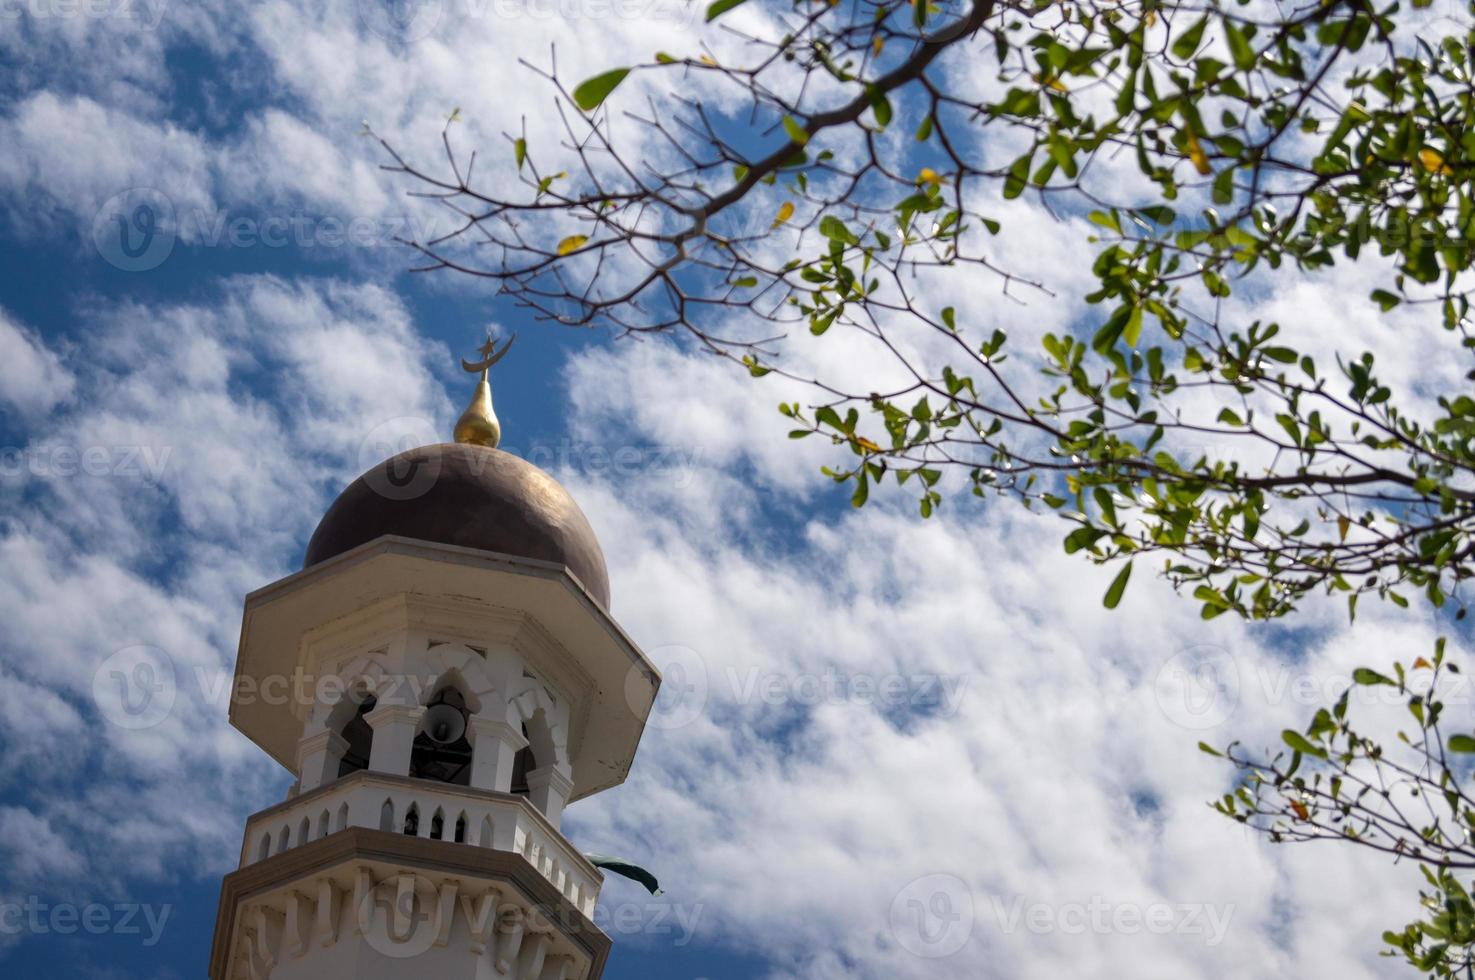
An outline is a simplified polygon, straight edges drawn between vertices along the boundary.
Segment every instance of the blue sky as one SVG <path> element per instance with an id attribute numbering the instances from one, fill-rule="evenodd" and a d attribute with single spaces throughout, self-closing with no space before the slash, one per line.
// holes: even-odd
<path id="1" fill-rule="evenodd" d="M 775 404 L 804 393 L 748 377 L 670 337 L 638 341 L 533 324 L 476 280 L 405 273 L 412 256 L 387 240 L 403 223 L 435 220 L 406 201 L 359 130 L 362 119 L 422 159 L 433 159 L 445 114 L 460 105 L 459 141 L 488 149 L 488 179 L 511 179 L 502 131 L 554 132 L 547 96 L 517 63 L 554 43 L 571 78 L 656 49 L 696 50 L 700 19 L 676 0 L 608 5 L 442 0 L 414 37 L 385 38 L 363 5 L 109 3 L 85 14 L 50 0 L 0 6 L 0 376 L 0 619 L 0 969 L 10 976 L 202 977 L 221 875 L 232 868 L 246 815 L 282 799 L 290 778 L 230 727 L 206 680 L 230 675 L 244 594 L 297 568 L 309 533 L 334 494 L 397 439 L 445 437 L 471 386 L 457 365 L 493 327 L 520 337 L 493 380 L 505 441 L 555 472 L 589 514 L 609 557 L 614 614 L 657 663 L 700 681 L 696 701 L 660 703 L 628 784 L 570 808 L 564 828 L 581 848 L 631 855 L 659 872 L 668 893 L 654 905 L 636 885 L 612 879 L 601 907 L 638 910 L 631 927 L 617 929 L 609 977 L 1381 977 L 1375 935 L 1413 916 L 1408 889 L 1362 887 L 1385 867 L 1360 855 L 1270 849 L 1206 811 L 1225 780 L 1194 743 L 1266 736 L 1301 719 L 1358 663 L 1429 650 L 1439 623 L 1364 605 L 1354 628 L 1338 605 L 1311 603 L 1294 632 L 1199 620 L 1195 606 L 1140 572 L 1118 612 L 1099 608 L 1110 574 L 1064 556 L 1050 520 L 960 498 L 924 524 L 908 494 L 887 494 L 859 513 L 820 471 L 826 448 L 789 440 Z M 1053 294 L 1016 309 L 990 280 L 937 283 L 939 301 L 1020 317 L 1019 330 L 1067 329 L 1082 318 L 1084 223 L 1054 220 L 1009 204 L 1000 254 L 1050 270 Z M 1364 304 L 1354 269 L 1265 291 L 1265 309 L 1324 344 L 1341 337 L 1376 344 L 1381 323 Z M 179 694 L 169 718 L 144 732 L 112 725 L 93 683 L 115 653 L 143 643 L 173 663 Z M 112 928 L 94 936 L 6 926 L 5 909 L 31 903 L 171 908 L 157 944 Z M 167 256 L 131 272 L 109 236 L 146 198 L 176 218 Z M 868 355 L 804 340 L 786 351 L 799 366 L 862 374 L 888 369 Z M 1432 373 L 1404 341 L 1379 358 L 1396 381 Z M 1173 928 L 1157 934 L 1122 924 L 1150 909 L 1168 909 Z M 690 934 L 653 925 L 674 907 L 695 924 Z M 1222 933 L 1192 928 L 1192 910 L 1221 917 Z M 1114 926 L 1072 928 L 1096 906 Z"/>

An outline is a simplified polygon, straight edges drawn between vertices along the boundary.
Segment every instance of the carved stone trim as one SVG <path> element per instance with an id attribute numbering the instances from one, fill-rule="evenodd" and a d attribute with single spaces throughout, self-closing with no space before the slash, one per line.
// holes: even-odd
<path id="1" fill-rule="evenodd" d="M 561 926 L 560 933 L 589 956 L 590 968 L 586 980 L 598 980 L 605 966 L 612 942 L 608 937 L 519 854 L 354 827 L 269 858 L 228 874 L 223 881 L 209 967 L 210 980 L 226 980 L 239 916 L 251 898 L 301 881 L 307 889 L 329 869 L 366 862 L 381 862 L 412 870 L 509 884 Z"/>

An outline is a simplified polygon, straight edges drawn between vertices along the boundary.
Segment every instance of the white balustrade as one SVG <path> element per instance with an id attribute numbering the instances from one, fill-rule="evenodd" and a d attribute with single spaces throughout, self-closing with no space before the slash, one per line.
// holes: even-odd
<path id="1" fill-rule="evenodd" d="M 247 822 L 241 857 L 242 867 L 352 827 L 384 830 L 520 854 L 585 916 L 592 917 L 602 882 L 601 874 L 578 853 L 531 803 L 520 796 L 361 770 L 253 815 Z"/>

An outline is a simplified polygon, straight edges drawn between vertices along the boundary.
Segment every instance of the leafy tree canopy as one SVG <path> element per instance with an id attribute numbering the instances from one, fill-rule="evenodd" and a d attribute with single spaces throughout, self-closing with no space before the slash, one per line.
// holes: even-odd
<path id="1" fill-rule="evenodd" d="M 815 376 L 816 402 L 782 404 L 798 438 L 820 432 L 842 447 L 832 472 L 863 505 L 872 485 L 891 479 L 916 489 L 924 516 L 934 512 L 954 468 L 978 495 L 998 493 L 1056 510 L 1072 523 L 1065 549 L 1123 566 L 1105 601 L 1116 604 L 1135 558 L 1161 552 L 1167 577 L 1201 601 L 1203 616 L 1278 617 L 1313 589 L 1407 601 L 1418 592 L 1439 607 L 1471 572 L 1473 397 L 1461 391 L 1394 391 L 1369 350 L 1312 350 L 1231 300 L 1260 274 L 1295 275 L 1357 260 L 1370 304 L 1438 322 L 1449 343 L 1418 355 L 1440 365 L 1470 360 L 1467 236 L 1474 222 L 1470 9 L 1345 0 L 1291 4 L 1208 2 L 756 2 L 717 0 L 705 12 L 716 47 L 614 68 L 571 87 L 548 70 L 568 138 L 545 148 L 509 135 L 520 182 L 478 181 L 446 136 L 444 168 L 421 170 L 387 145 L 392 169 L 465 218 L 453 235 L 413 244 L 437 267 L 489 277 L 539 315 L 571 325 L 603 323 L 638 332 L 684 329 L 756 374 L 788 373 L 773 341 L 743 339 L 733 323 L 770 323 L 774 338 L 797 331 L 886 350 L 901 373 L 886 391 Z M 1006 296 L 1048 289 L 1052 269 L 1004 268 L 992 260 L 1002 202 L 1025 195 L 1055 216 L 1087 215 L 1095 230 L 1080 252 L 1098 285 L 1087 298 L 1097 312 L 1076 331 L 1028 336 L 1029 307 L 1001 302 L 940 306 L 928 300 L 943 274 L 997 278 Z M 1033 372 L 1003 363 L 1016 348 L 1022 333 Z"/>

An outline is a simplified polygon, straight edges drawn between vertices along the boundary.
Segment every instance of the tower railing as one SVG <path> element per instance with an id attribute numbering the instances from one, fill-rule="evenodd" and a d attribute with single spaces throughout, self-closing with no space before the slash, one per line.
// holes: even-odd
<path id="1" fill-rule="evenodd" d="M 353 826 L 384 830 L 474 847 L 483 847 L 520 854 L 574 906 L 592 918 L 603 879 L 601 873 L 570 845 L 552 825 L 524 796 L 362 770 L 335 780 L 252 815 L 247 821 L 240 862 L 241 868 Z"/>

